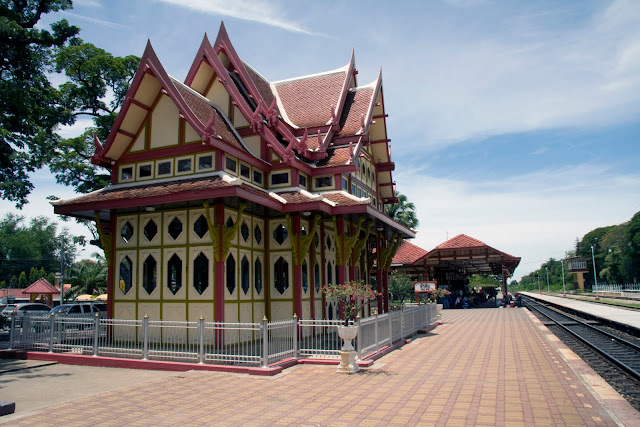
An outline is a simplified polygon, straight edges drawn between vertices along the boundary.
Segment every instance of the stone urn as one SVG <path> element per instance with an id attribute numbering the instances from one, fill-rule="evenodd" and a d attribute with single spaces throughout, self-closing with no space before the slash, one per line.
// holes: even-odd
<path id="1" fill-rule="evenodd" d="M 356 352 L 351 340 L 356 338 L 358 331 L 358 326 L 350 326 L 338 325 L 338 336 L 343 339 L 343 345 L 340 352 L 341 357 L 341 361 L 336 372 L 345 373 L 355 373 L 359 371 L 359 368 L 355 360 Z"/>

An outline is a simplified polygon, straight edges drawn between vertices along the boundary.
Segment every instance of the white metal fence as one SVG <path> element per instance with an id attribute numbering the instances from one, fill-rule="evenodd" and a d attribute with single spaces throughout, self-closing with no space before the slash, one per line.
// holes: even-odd
<path id="1" fill-rule="evenodd" d="M 596 293 L 594 292 L 605 294 L 611 294 L 623 296 L 633 296 L 640 297 L 640 283 L 632 283 L 630 284 L 598 284 L 593 287 L 592 292 Z"/>
<path id="2" fill-rule="evenodd" d="M 342 343 L 337 334 L 337 327 L 343 321 L 329 320 L 299 320 L 295 318 L 281 321 L 252 323 L 205 322 L 203 318 L 195 322 L 151 321 L 146 317 L 142 320 L 126 320 L 46 315 L 18 317 L 11 318 L 10 349 L 17 349 L 148 360 L 216 364 L 225 364 L 266 367 L 287 359 L 310 358 L 338 359 Z M 355 344 L 359 359 L 364 358 L 410 336 L 436 322 L 437 309 L 435 304 L 427 304 L 357 320 L 360 330 Z"/>

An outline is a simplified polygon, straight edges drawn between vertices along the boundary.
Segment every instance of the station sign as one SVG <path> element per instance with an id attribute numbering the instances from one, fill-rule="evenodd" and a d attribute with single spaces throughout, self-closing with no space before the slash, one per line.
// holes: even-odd
<path id="1" fill-rule="evenodd" d="M 415 292 L 424 292 L 430 290 L 436 289 L 437 285 L 437 281 L 425 281 L 421 282 L 417 282 L 414 284 L 414 288 Z"/>

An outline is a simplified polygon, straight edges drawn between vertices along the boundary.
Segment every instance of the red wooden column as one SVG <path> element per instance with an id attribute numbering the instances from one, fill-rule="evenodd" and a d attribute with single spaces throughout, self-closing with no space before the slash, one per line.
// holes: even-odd
<path id="1" fill-rule="evenodd" d="M 315 245 L 312 239 L 311 245 L 310 243 L 309 258 L 310 258 L 308 276 L 310 291 L 310 319 L 316 319 L 315 304 L 317 296 L 315 290 L 315 266 L 316 262 L 315 251 Z"/>
<path id="2" fill-rule="evenodd" d="M 346 267 L 343 260 L 345 258 L 344 237 L 344 217 L 339 216 L 336 223 L 337 225 L 337 230 L 335 230 L 336 238 L 336 244 L 341 245 L 341 254 L 343 255 L 342 259 L 337 259 L 338 267 L 338 275 L 337 279 L 339 284 L 344 284 L 346 281 Z"/>
<path id="3" fill-rule="evenodd" d="M 224 223 L 224 203 L 217 203 L 214 207 L 214 214 L 216 227 L 218 228 L 217 232 L 219 233 L 219 246 L 213 250 L 218 251 L 218 261 L 215 261 L 215 253 L 214 256 L 214 318 L 216 322 L 224 322 L 224 287 L 224 265 L 225 265 L 222 252 L 222 237 L 223 239 L 222 226 Z"/>
<path id="4" fill-rule="evenodd" d="M 377 260 L 376 279 L 376 283 L 378 295 L 378 313 L 380 314 L 384 313 L 384 302 L 383 304 L 384 293 L 383 276 L 381 268 L 382 260 L 381 252 L 382 246 L 382 240 L 381 233 L 377 231 L 376 236 L 376 254 Z"/>
<path id="5" fill-rule="evenodd" d="M 348 258 L 350 261 L 349 270 L 349 278 L 352 280 L 357 280 L 356 273 L 356 261 L 354 260 L 353 251 L 352 252 Z M 349 236 L 351 236 L 355 233 L 356 229 L 353 223 L 352 222 L 349 226 L 349 232 L 350 230 Z"/>
<path id="6" fill-rule="evenodd" d="M 321 290 L 326 283 L 326 257 L 325 259 L 326 250 L 325 239 L 326 239 L 324 222 L 321 222 L 320 225 L 319 240 L 320 239 L 319 245 L 321 258 L 320 263 L 320 278 L 321 282 L 320 284 Z M 325 319 L 326 297 L 324 293 L 322 293 L 322 305 L 321 303 L 322 310 L 322 314 L 321 319 Z"/>
<path id="7" fill-rule="evenodd" d="M 295 243 L 298 249 L 296 256 L 297 259 L 293 259 L 293 271 L 294 281 L 293 285 L 294 305 L 294 312 L 298 318 L 302 318 L 302 260 L 300 256 L 301 225 L 300 216 L 297 214 L 292 216 L 292 226 L 293 230 L 290 230 L 290 234 L 291 238 L 296 240 Z M 293 247 L 294 242 L 292 242 Z"/>
<path id="8" fill-rule="evenodd" d="M 111 254 L 111 258 L 106 260 L 108 265 L 107 276 L 107 293 L 108 297 L 107 312 L 107 318 L 113 318 L 113 308 L 115 297 L 115 291 L 114 282 L 116 275 L 116 267 L 115 263 L 117 258 L 115 247 L 116 247 L 115 240 L 116 234 L 115 230 L 116 226 L 116 220 L 114 212 L 111 212 L 111 220 L 108 225 L 108 229 L 103 231 L 111 233 L 111 246 L 110 250 Z M 61 287 L 63 290 L 63 283 L 61 283 Z"/>

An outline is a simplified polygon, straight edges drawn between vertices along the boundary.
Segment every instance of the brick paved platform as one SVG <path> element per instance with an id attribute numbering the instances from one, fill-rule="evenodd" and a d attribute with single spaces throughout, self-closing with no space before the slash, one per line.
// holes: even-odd
<path id="1" fill-rule="evenodd" d="M 571 426 L 594 425 L 634 425 L 640 415 L 596 376 L 574 355 L 546 335 L 548 331 L 524 309 L 501 309 L 451 310 L 443 312 L 445 324 L 377 361 L 373 366 L 353 375 L 336 374 L 334 366 L 297 365 L 272 378 L 213 372 L 192 371 L 44 409 L 22 417 L 11 416 L 7 421 L 14 425 L 198 425 L 431 425 L 446 426 L 540 425 Z"/>

